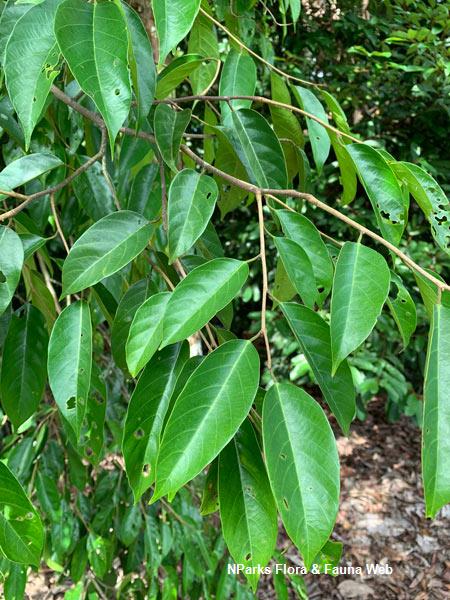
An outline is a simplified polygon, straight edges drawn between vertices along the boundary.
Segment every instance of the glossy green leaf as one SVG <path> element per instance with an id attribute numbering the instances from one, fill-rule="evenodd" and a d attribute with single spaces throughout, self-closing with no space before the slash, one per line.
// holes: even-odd
<path id="1" fill-rule="evenodd" d="M 270 111 L 275 132 L 279 138 L 284 138 L 290 140 L 295 146 L 304 147 L 304 138 L 302 129 L 298 120 L 292 111 L 272 105 L 270 105 Z M 273 100 L 289 105 L 291 104 L 291 98 L 288 87 L 282 77 L 273 72 L 271 74 L 271 96 Z"/>
<path id="2" fill-rule="evenodd" d="M 36 153 L 23 156 L 9 163 L 0 173 L 0 190 L 10 191 L 62 165 L 62 161 L 55 156 L 49 153 Z M 6 197 L 0 194 L 0 200 Z"/>
<path id="3" fill-rule="evenodd" d="M 24 490 L 14 475 L 4 463 L 0 461 L 0 551 L 10 560 L 17 563 L 28 564 L 38 567 L 44 544 L 45 534 L 41 519 L 28 498 Z"/>
<path id="4" fill-rule="evenodd" d="M 186 128 L 190 121 L 191 115 L 190 109 L 186 109 L 181 111 L 176 111 L 166 104 L 158 104 L 155 110 L 154 119 L 154 131 L 157 145 L 160 153 L 165 162 L 173 171 L 177 171 L 177 166 L 178 154 L 181 141 Z"/>
<path id="5" fill-rule="evenodd" d="M 92 326 L 89 306 L 85 302 L 77 301 L 66 307 L 57 318 L 50 337 L 48 353 L 48 366 L 49 384 L 57 405 L 63 416 L 75 433 L 77 439 L 79 438 L 88 399 L 91 378 L 92 356 Z"/>
<path id="6" fill-rule="evenodd" d="M 54 17 L 58 6 L 58 0 L 46 0 L 40 4 L 35 5 L 18 20 L 6 45 L 4 67 L 7 89 L 12 103 L 23 128 L 26 148 L 28 148 L 33 130 L 41 115 L 53 81 L 58 74 L 59 49 L 57 45 L 53 28 Z"/>
<path id="7" fill-rule="evenodd" d="M 276 265 L 275 278 L 271 290 L 271 294 L 274 299 L 274 307 L 277 302 L 286 302 L 291 300 L 298 293 L 291 282 L 281 259 L 278 259 Z"/>
<path id="8" fill-rule="evenodd" d="M 310 568 L 313 560 L 328 539 L 333 528 L 339 505 L 339 462 L 336 444 L 332 430 L 321 407 L 304 391 L 290 384 L 275 384 L 268 390 L 263 407 L 263 432 L 264 450 L 269 478 L 277 506 L 287 533 L 302 554 L 306 568 Z"/>
<path id="9" fill-rule="evenodd" d="M 287 303 L 280 306 L 312 370 L 327 403 L 337 420 L 344 433 L 348 436 L 350 425 L 355 415 L 356 406 L 355 401 L 355 391 L 351 372 L 347 361 L 342 361 L 333 377 L 331 376 L 332 364 L 330 333 L 330 327 L 317 313 L 304 306 L 294 303 Z"/>
<path id="10" fill-rule="evenodd" d="M 22 600 L 25 595 L 25 591 L 27 580 L 27 575 L 28 569 L 25 565 L 17 563 L 11 563 L 9 571 L 4 583 L 3 589 L 4 595 L 4 600 Z"/>
<path id="11" fill-rule="evenodd" d="M 333 362 L 333 375 L 340 363 L 364 341 L 370 334 L 382 309 L 388 295 L 390 283 L 390 271 L 385 259 L 378 252 L 359 243 L 346 242 L 339 253 L 334 279 L 331 306 L 331 343 Z"/>
<path id="12" fill-rule="evenodd" d="M 243 564 L 247 567 L 265 567 L 270 560 L 275 548 L 278 531 L 276 507 L 256 436 L 250 423 L 246 420 L 229 444 L 224 448 L 219 457 L 219 494 L 220 514 L 224 538 L 231 555 L 236 563 Z M 258 573 L 245 576 L 255 591 L 259 578 Z"/>
<path id="13" fill-rule="evenodd" d="M 353 161 L 360 179 L 374 210 L 380 230 L 384 238 L 397 246 L 401 238 L 407 222 L 408 207 L 397 179 L 392 169 L 382 154 L 367 144 L 355 144 L 347 145 L 346 149 Z"/>
<path id="14" fill-rule="evenodd" d="M 165 99 L 187 78 L 192 75 L 197 71 L 204 61 L 204 58 L 199 54 L 193 53 L 195 54 L 187 54 L 173 60 L 158 76 L 156 91 L 156 99 Z"/>
<path id="15" fill-rule="evenodd" d="M 330 152 L 330 140 L 326 128 L 316 121 L 310 118 L 306 117 L 309 139 L 317 171 L 321 172 Z M 328 119 L 324 109 L 321 103 L 315 95 L 309 89 L 298 86 L 291 87 L 297 100 L 302 109 L 311 114 L 328 124 Z"/>
<path id="16" fill-rule="evenodd" d="M 29 233 L 19 233 L 19 237 L 23 247 L 24 261 L 31 257 L 35 252 L 45 245 L 48 240 L 47 239 L 37 235 Z M 16 252 L 20 252 L 17 246 Z"/>
<path id="17" fill-rule="evenodd" d="M 177 379 L 189 355 L 187 343 L 170 346 L 154 356 L 141 375 L 129 403 L 124 426 L 122 446 L 127 476 L 134 495 L 135 503 L 139 500 L 143 493 L 151 486 L 155 479 L 155 470 L 161 434 L 170 399 L 174 390 Z"/>
<path id="18" fill-rule="evenodd" d="M 201 0 L 154 0 L 152 5 L 159 42 L 159 64 L 164 64 L 166 57 L 189 32 L 200 8 Z"/>
<path id="19" fill-rule="evenodd" d="M 71 71 L 81 88 L 94 101 L 106 124 L 109 133 L 111 148 L 119 130 L 127 117 L 131 106 L 131 85 L 128 67 L 128 39 L 126 22 L 121 9 L 113 2 L 98 2 L 93 4 L 78 0 L 65 0 L 59 4 L 55 20 L 55 35 L 61 51 L 68 64 Z"/>
<path id="20" fill-rule="evenodd" d="M 188 46 L 188 52 L 198 54 L 207 59 L 216 59 L 204 63 L 202 69 L 195 70 L 189 77 L 194 94 L 202 94 L 209 87 L 216 77 L 216 73 L 220 57 L 218 39 L 216 29 L 210 20 L 199 12 L 191 30 Z M 207 10 L 206 4 L 204 7 Z"/>
<path id="21" fill-rule="evenodd" d="M 146 247 L 154 227 L 140 215 L 134 212 L 125 210 L 116 212 L 106 216 L 95 223 L 77 239 L 64 263 L 62 272 L 63 286 L 62 295 L 72 294 L 95 284 L 104 278 L 118 271 L 136 257 Z"/>
<path id="22" fill-rule="evenodd" d="M 394 297 L 387 297 L 387 304 L 396 323 L 401 334 L 404 347 L 408 346 L 410 339 L 416 328 L 417 321 L 416 308 L 411 296 L 398 275 L 391 271 L 391 281 L 395 286 L 397 291 Z"/>
<path id="23" fill-rule="evenodd" d="M 219 453 L 234 435 L 249 412 L 256 393 L 259 380 L 259 360 L 258 353 L 250 342 L 242 340 L 232 340 L 220 346 L 205 358 L 190 377 L 180 394 L 168 419 L 162 438 L 156 469 L 156 485 L 152 502 L 168 493 L 172 498 L 177 490 L 203 470 Z"/>
<path id="24" fill-rule="evenodd" d="M 16 0 L 7 0 L 0 15 L 0 61 L 3 66 L 4 60 L 4 53 L 6 45 L 16 23 L 26 12 L 32 8 L 32 5 L 22 4 L 17 3 Z"/>
<path id="25" fill-rule="evenodd" d="M 242 109 L 229 113 L 224 120 L 224 131 L 229 138 L 236 152 L 247 171 L 249 179 L 260 187 L 282 189 L 287 187 L 287 171 L 283 151 L 280 143 L 274 132 L 264 117 L 252 109 Z"/>
<path id="26" fill-rule="evenodd" d="M 1 398 L 3 409 L 16 429 L 29 418 L 36 410 L 42 397 L 47 375 L 46 363 L 47 359 L 48 336 L 43 316 L 38 309 L 27 304 L 23 316 L 13 316 L 4 345 L 0 384 Z"/>
<path id="27" fill-rule="evenodd" d="M 21 239 L 13 230 L 7 227 L 0 226 L 0 274 L 1 278 L 0 287 L 0 315 L 3 314 L 10 303 L 19 281 L 24 258 L 24 250 Z"/>
<path id="28" fill-rule="evenodd" d="M 256 79 L 257 75 L 255 62 L 249 55 L 232 48 L 231 48 L 224 63 L 219 84 L 219 94 L 222 96 L 249 96 L 254 95 L 256 87 Z M 252 100 L 232 100 L 229 105 L 227 102 L 221 102 L 221 108 L 222 118 L 225 118 L 231 111 L 230 105 L 236 110 L 243 108 L 251 108 Z"/>
<path id="29" fill-rule="evenodd" d="M 172 181 L 169 189 L 168 202 L 168 238 L 169 260 L 172 262 L 191 248 L 204 231 L 213 213 L 218 195 L 217 185 L 212 177 L 201 174 L 191 169 L 185 169 L 178 173 Z"/>
<path id="30" fill-rule="evenodd" d="M 184 339 L 188 337 L 200 329 L 235 297 L 248 277 L 249 271 L 247 263 L 227 258 L 216 258 L 192 270 L 176 287 L 171 296 L 167 305 L 163 326 L 163 347 Z"/>
<path id="31" fill-rule="evenodd" d="M 217 168 L 227 173 L 233 173 L 238 179 L 247 180 L 247 173 L 236 152 L 231 143 L 226 136 L 220 129 L 216 128 L 217 138 L 218 143 L 217 145 L 215 165 Z M 230 212 L 237 208 L 248 194 L 248 192 L 236 186 L 232 185 L 226 180 L 216 177 L 216 181 L 219 188 L 219 196 L 218 205 L 222 219 Z"/>
<path id="32" fill-rule="evenodd" d="M 218 486 L 219 460 L 218 456 L 210 465 L 205 479 L 200 510 L 201 515 L 204 516 L 214 513 L 219 509 Z"/>
<path id="33" fill-rule="evenodd" d="M 114 200 L 109 186 L 105 178 L 99 163 L 96 163 L 87 170 L 74 179 L 72 183 L 73 189 L 77 198 L 87 215 L 94 221 L 98 221 L 103 217 L 115 211 Z M 88 157 L 78 157 L 80 166 L 88 160 Z"/>
<path id="34" fill-rule="evenodd" d="M 330 574 L 334 576 L 331 569 L 338 567 L 342 557 L 343 547 L 342 542 L 335 542 L 329 540 L 321 549 L 315 558 L 313 564 L 317 565 L 317 568 L 320 573 Z"/>
<path id="35" fill-rule="evenodd" d="M 309 258 L 311 263 L 319 294 L 320 304 L 325 299 L 331 289 L 333 277 L 333 264 L 328 251 L 321 237 L 319 232 L 312 222 L 303 215 L 286 210 L 277 210 L 276 215 L 279 219 L 285 236 L 300 245 Z"/>
<path id="36" fill-rule="evenodd" d="M 450 459 L 450 408 L 448 400 L 448 391 L 450 387 L 450 308 L 437 303 L 434 307 L 430 330 L 425 371 L 423 427 L 422 432 L 422 473 L 427 517 L 434 517 L 439 510 L 446 504 L 450 502 L 450 471 L 448 467 Z"/>
<path id="37" fill-rule="evenodd" d="M 170 292 L 161 292 L 150 297 L 137 309 L 132 322 L 126 344 L 126 356 L 128 369 L 133 377 L 147 364 L 161 344 L 163 332 L 163 318 L 170 296 Z"/>
<path id="38" fill-rule="evenodd" d="M 313 308 L 318 299 L 318 290 L 311 261 L 306 253 L 300 245 L 291 239 L 279 237 L 274 237 L 273 240 L 277 249 L 284 266 L 289 279 L 304 303 L 311 308 Z"/>
<path id="39" fill-rule="evenodd" d="M 126 343 L 133 318 L 137 310 L 149 296 L 158 292 L 157 286 L 149 279 L 144 279 L 139 281 L 130 287 L 123 296 L 119 303 L 114 320 L 111 333 L 111 349 L 116 365 L 123 369 L 127 368 L 126 359 Z"/>

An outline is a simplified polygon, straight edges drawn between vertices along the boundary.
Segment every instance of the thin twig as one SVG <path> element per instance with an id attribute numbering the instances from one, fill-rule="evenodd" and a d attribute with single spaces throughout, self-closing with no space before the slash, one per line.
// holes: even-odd
<path id="1" fill-rule="evenodd" d="M 261 334 L 265 343 L 267 359 L 267 366 L 270 372 L 272 367 L 271 352 L 267 331 L 266 318 L 267 297 L 268 291 L 268 278 L 266 257 L 265 244 L 264 221 L 262 195 L 259 190 L 255 195 L 257 204 L 258 214 L 259 233 L 260 245 L 260 254 L 262 269 L 262 289 L 261 312 Z"/>
<path id="2" fill-rule="evenodd" d="M 106 158 L 106 154 L 104 154 L 101 161 L 101 165 L 102 173 L 109 189 L 113 198 L 114 204 L 117 210 L 121 210 L 120 202 L 117 196 L 115 188 L 107 168 Z"/>
<path id="3" fill-rule="evenodd" d="M 70 250 L 69 246 L 65 237 L 60 223 L 55 204 L 54 198 L 54 194 L 50 194 L 50 204 L 53 217 L 55 222 L 55 226 L 58 233 L 65 249 L 67 254 L 69 254 Z"/>
<path id="4" fill-rule="evenodd" d="M 165 172 L 165 165 L 163 160 L 161 156 L 159 156 L 160 177 L 161 181 L 161 191 L 162 195 L 161 200 L 162 204 L 161 208 L 162 220 L 163 228 L 166 233 L 168 229 L 167 204 L 167 190 Z"/>

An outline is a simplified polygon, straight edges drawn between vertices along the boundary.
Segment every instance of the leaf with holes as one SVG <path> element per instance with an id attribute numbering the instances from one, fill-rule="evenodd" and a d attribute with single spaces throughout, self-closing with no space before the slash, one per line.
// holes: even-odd
<path id="1" fill-rule="evenodd" d="M 157 145 L 160 153 L 164 161 L 173 171 L 177 172 L 177 166 L 178 154 L 182 138 L 186 128 L 190 121 L 191 115 L 190 109 L 186 109 L 181 111 L 176 111 L 166 104 L 158 104 L 155 110 L 154 117 L 154 131 Z"/>
<path id="2" fill-rule="evenodd" d="M 311 567 L 312 561 L 328 539 L 332 531 L 338 510 L 340 481 L 339 476 L 339 462 L 336 444 L 332 430 L 322 409 L 306 392 L 290 384 L 275 384 L 268 391 L 264 401 L 262 426 L 265 458 L 270 482 L 277 506 L 287 533 L 302 554 L 307 570 Z"/>
<path id="3" fill-rule="evenodd" d="M 219 94 L 222 96 L 249 96 L 254 95 L 256 87 L 256 81 L 257 75 L 255 62 L 249 55 L 232 48 L 231 48 L 224 63 L 219 84 Z M 244 108 L 251 108 L 252 100 L 237 99 L 229 102 L 221 102 L 221 108 L 222 118 L 225 118 L 231 111 L 230 105 L 235 111 Z"/>
<path id="4" fill-rule="evenodd" d="M 159 42 L 159 65 L 164 64 L 166 57 L 189 32 L 192 27 L 200 8 L 201 0 L 154 0 L 152 5 Z"/>
<path id="5" fill-rule="evenodd" d="M 291 239 L 279 237 L 274 237 L 273 240 L 277 249 L 284 266 L 289 279 L 304 303 L 311 308 L 313 308 L 318 299 L 318 290 L 311 261 L 306 253 L 301 246 Z"/>
<path id="6" fill-rule="evenodd" d="M 257 390 L 259 379 L 259 359 L 257 351 L 250 342 L 242 340 L 232 340 L 220 346 L 205 358 L 189 378 L 180 394 L 168 419 L 162 438 L 156 468 L 156 483 L 152 503 L 167 494 L 172 498 L 179 488 L 196 476 L 212 461 L 232 438 L 249 412 Z"/>
<path id="7" fill-rule="evenodd" d="M 387 304 L 402 336 L 403 344 L 405 348 L 408 346 L 410 339 L 416 328 L 417 321 L 416 308 L 414 302 L 400 277 L 395 273 L 391 271 L 391 281 L 395 286 L 397 290 L 395 297 L 387 297 Z"/>
<path id="8" fill-rule="evenodd" d="M 10 191 L 62 165 L 62 161 L 55 156 L 49 153 L 36 153 L 23 156 L 9 163 L 0 173 L 0 190 Z M 5 195 L 0 194 L 0 200 L 5 199 Z"/>
<path id="9" fill-rule="evenodd" d="M 182 369 L 189 356 L 189 349 L 186 343 L 173 345 L 154 355 L 151 361 L 142 372 L 129 403 L 123 431 L 122 451 L 124 456 L 126 472 L 136 503 L 142 495 L 154 482 L 156 462 L 164 420 L 169 406 L 169 402 Z"/>
<path id="10" fill-rule="evenodd" d="M 0 225 L 0 315 L 4 313 L 11 301 L 19 281 L 24 259 L 24 250 L 21 239 L 12 229 Z"/>
<path id="11" fill-rule="evenodd" d="M 82 301 L 78 301 L 66 307 L 57 318 L 50 337 L 48 356 L 48 366 L 49 384 L 58 407 L 62 415 L 73 430 L 77 439 L 79 438 L 88 400 L 91 378 L 92 356 L 92 328 L 90 310 L 89 305 Z"/>
<path id="12" fill-rule="evenodd" d="M 236 563 L 243 564 L 246 568 L 265 567 L 271 558 L 274 551 L 278 532 L 276 508 L 257 438 L 249 421 L 245 420 L 232 440 L 219 455 L 219 472 L 218 479 L 220 514 L 224 538 L 231 555 Z M 259 574 L 245 575 L 252 588 L 256 590 Z"/>

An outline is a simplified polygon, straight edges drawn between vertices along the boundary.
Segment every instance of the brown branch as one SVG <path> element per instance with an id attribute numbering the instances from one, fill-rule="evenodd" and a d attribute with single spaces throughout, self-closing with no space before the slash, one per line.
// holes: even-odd
<path id="1" fill-rule="evenodd" d="M 51 209 L 55 222 L 56 229 L 59 235 L 67 254 L 69 254 L 70 250 L 67 241 L 65 237 L 61 226 L 56 208 L 53 193 L 50 196 L 50 203 Z"/>

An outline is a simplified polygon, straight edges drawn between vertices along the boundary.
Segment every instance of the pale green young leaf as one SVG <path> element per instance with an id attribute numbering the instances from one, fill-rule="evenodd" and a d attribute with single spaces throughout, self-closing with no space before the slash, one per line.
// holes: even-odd
<path id="1" fill-rule="evenodd" d="M 9 163 L 0 173 L 0 190 L 10 191 L 62 165 L 62 161 L 55 156 L 49 153 L 36 153 L 23 156 Z M 0 200 L 4 200 L 5 196 L 0 194 Z"/>
<path id="2" fill-rule="evenodd" d="M 410 339 L 416 328 L 417 321 L 416 308 L 414 302 L 400 277 L 395 273 L 391 271 L 391 281 L 395 286 L 397 291 L 394 297 L 388 297 L 386 302 L 397 325 L 401 335 L 404 347 L 408 346 Z"/>
<path id="3" fill-rule="evenodd" d="M 173 171 L 177 172 L 177 166 L 178 154 L 181 141 L 186 128 L 190 121 L 191 115 L 190 109 L 186 109 L 181 111 L 176 111 L 166 104 L 158 104 L 155 110 L 154 117 L 154 131 L 157 145 L 160 153 L 164 161 Z"/>
<path id="4" fill-rule="evenodd" d="M 255 62 L 249 55 L 232 48 L 231 48 L 224 63 L 219 84 L 219 94 L 222 96 L 252 96 L 255 92 L 257 75 Z M 252 100 L 232 100 L 229 105 L 227 102 L 221 102 L 221 111 L 223 120 L 231 111 L 230 105 L 235 110 L 251 107 Z"/>
<path id="5" fill-rule="evenodd" d="M 152 6 L 159 43 L 159 65 L 164 64 L 166 57 L 189 32 L 192 27 L 200 8 L 201 0 L 153 0 Z"/>
<path id="6" fill-rule="evenodd" d="M 10 303 L 19 281 L 24 259 L 24 250 L 21 239 L 14 230 L 4 226 L 0 226 L 0 273 L 2 276 L 2 280 L 0 284 L 0 315 L 3 314 Z"/>
<path id="7" fill-rule="evenodd" d="M 308 256 L 301 246 L 290 238 L 274 237 L 273 240 L 277 249 L 284 266 L 289 279 L 304 303 L 312 309 L 318 300 L 318 291 L 313 269 L 311 262 Z"/>

